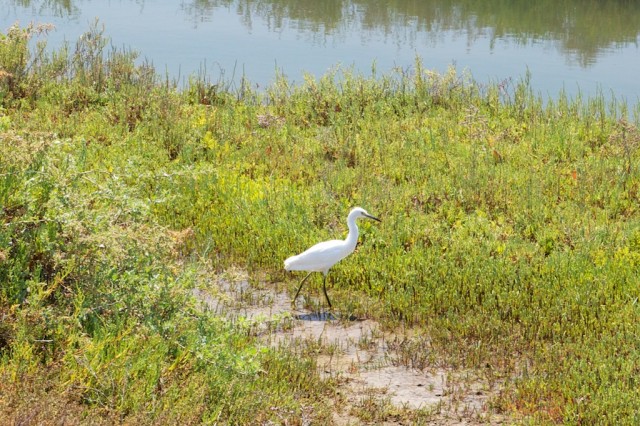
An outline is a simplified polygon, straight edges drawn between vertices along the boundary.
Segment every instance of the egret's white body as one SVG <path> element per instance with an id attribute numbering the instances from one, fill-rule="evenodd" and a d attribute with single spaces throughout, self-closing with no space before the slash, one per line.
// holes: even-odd
<path id="1" fill-rule="evenodd" d="M 380 222 L 380 219 L 373 216 L 360 207 L 354 207 L 348 215 L 347 221 L 349 232 L 346 240 L 332 240 L 319 243 L 313 246 L 302 253 L 288 258 L 284 261 L 285 270 L 290 271 L 308 271 L 309 273 L 301 282 L 292 302 L 294 303 L 304 283 L 312 272 L 320 272 L 324 274 L 323 283 L 323 290 L 330 308 L 331 304 L 326 291 L 326 277 L 331 267 L 354 251 L 358 240 L 359 232 L 356 222 L 357 218 L 369 218 Z"/>

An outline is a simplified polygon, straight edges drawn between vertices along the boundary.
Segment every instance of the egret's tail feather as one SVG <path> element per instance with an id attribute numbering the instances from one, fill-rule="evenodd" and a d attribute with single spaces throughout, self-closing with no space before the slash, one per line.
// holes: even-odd
<path id="1" fill-rule="evenodd" d="M 285 270 L 290 271 L 294 263 L 297 256 L 293 256 L 288 258 L 284 261 L 284 266 Z"/>

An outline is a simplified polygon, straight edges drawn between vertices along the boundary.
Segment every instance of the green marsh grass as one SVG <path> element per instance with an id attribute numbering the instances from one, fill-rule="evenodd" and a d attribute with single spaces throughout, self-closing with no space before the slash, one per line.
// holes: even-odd
<path id="1" fill-rule="evenodd" d="M 383 224 L 362 224 L 359 249 L 330 271 L 328 287 L 338 310 L 379 321 L 386 329 L 411 328 L 413 337 L 400 351 L 410 366 L 472 369 L 505 385 L 491 406 L 523 424 L 636 423 L 640 405 L 638 393 L 640 294 L 640 137 L 636 107 L 603 98 L 572 100 L 563 95 L 545 102 L 533 94 L 526 80 L 483 86 L 452 70 L 442 75 L 428 71 L 418 60 L 412 70 L 364 76 L 343 69 L 295 86 L 282 77 L 262 93 L 245 86 L 235 93 L 196 79 L 183 91 L 157 77 L 148 65 L 136 65 L 134 53 L 111 50 L 96 27 L 75 46 L 50 54 L 28 54 L 27 39 L 34 30 L 13 28 L 2 36 L 0 88 L 0 218 L 0 338 L 1 412 L 18 422 L 25 418 L 35 397 L 42 403 L 43 420 L 62 413 L 55 409 L 70 403 L 72 418 L 132 422 L 224 423 L 330 421 L 335 383 L 319 379 L 312 358 L 262 346 L 242 324 L 199 310 L 190 290 L 203 284 L 203 267 L 220 272 L 239 266 L 266 283 L 283 282 L 293 292 L 300 277 L 283 273 L 282 260 L 317 241 L 344 236 L 346 212 L 359 204 L 383 219 Z M 391 408 L 382 405 L 371 412 L 373 422 L 396 416 Z M 307 292 L 320 296 L 320 279 L 311 280 Z"/>
<path id="2" fill-rule="evenodd" d="M 167 218 L 156 214 L 157 206 L 173 198 L 173 192 L 188 175 L 198 177 L 196 158 L 202 155 L 179 146 L 183 141 L 176 137 L 181 128 L 160 120 L 183 117 L 196 109 L 176 92 L 150 78 L 144 69 L 133 66 L 133 56 L 116 52 L 92 54 L 79 47 L 63 68 L 50 69 L 47 63 L 32 65 L 27 75 L 12 74 L 4 79 L 21 79 L 3 87 L 0 168 L 0 317 L 0 402 L 1 418 L 14 422 L 48 423 L 67 418 L 70 422 L 149 424 L 249 423 L 275 421 L 299 422 L 311 412 L 317 421 L 324 423 L 330 414 L 326 396 L 331 394 L 331 385 L 319 380 L 311 359 L 302 359 L 279 349 L 265 348 L 251 336 L 249 324 L 217 317 L 200 309 L 190 292 L 204 280 L 197 262 L 198 247 L 190 240 L 188 227 L 175 232 L 166 226 Z M 60 71 L 56 81 L 40 86 L 40 76 Z M 5 37 L 26 40 L 26 35 L 15 29 Z M 98 31 L 83 39 L 102 45 Z M 69 102 L 81 93 L 88 95 L 79 102 Z"/>

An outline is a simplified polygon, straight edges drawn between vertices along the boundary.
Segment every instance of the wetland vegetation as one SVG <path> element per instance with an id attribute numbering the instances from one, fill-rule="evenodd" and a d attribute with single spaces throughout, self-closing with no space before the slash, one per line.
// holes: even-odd
<path id="1" fill-rule="evenodd" d="M 432 73 L 417 59 L 413 69 L 365 76 L 344 69 L 294 85 L 282 77 L 259 93 L 248 84 L 232 89 L 195 78 L 181 91 L 130 52 L 111 49 L 99 30 L 88 31 L 75 45 L 50 53 L 40 44 L 30 51 L 29 38 L 42 29 L 13 27 L 0 40 L 0 417 L 18 423 L 68 423 L 185 424 L 328 424 L 343 407 L 338 378 L 321 376 L 316 368 L 318 350 L 266 345 L 249 322 L 201 309 L 193 289 L 213 290 L 217 277 L 236 267 L 247 271 L 252 288 L 282 287 L 292 294 L 300 277 L 284 273 L 282 260 L 317 242 L 345 233 L 344 216 L 352 206 L 361 205 L 384 221 L 376 227 L 363 223 L 359 250 L 332 269 L 329 285 L 336 312 L 377 321 L 384 330 L 412 330 L 396 349 L 407 366 L 420 371 L 439 366 L 473 374 L 501 387 L 488 404 L 485 421 L 496 415 L 524 424 L 633 424 L 639 421 L 640 323 L 640 156 L 639 107 L 599 97 L 570 100 L 563 96 L 544 102 L 532 93 L 526 78 L 485 86 L 457 73 Z M 428 423 L 438 409 L 400 410 L 375 404 L 373 396 L 350 410 L 360 422 L 405 421 Z M 320 281 L 309 280 L 307 309 L 322 309 Z"/>

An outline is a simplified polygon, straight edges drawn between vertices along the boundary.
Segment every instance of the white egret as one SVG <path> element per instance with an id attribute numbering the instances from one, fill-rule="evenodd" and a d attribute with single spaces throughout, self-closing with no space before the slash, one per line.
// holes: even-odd
<path id="1" fill-rule="evenodd" d="M 330 268 L 339 261 L 353 252 L 357 243 L 359 231 L 355 220 L 359 218 L 368 218 L 381 222 L 381 220 L 371 215 L 361 207 L 355 207 L 350 212 L 348 216 L 347 221 L 349 231 L 346 240 L 332 240 L 319 243 L 313 246 L 302 253 L 288 258 L 284 262 L 285 270 L 290 271 L 298 270 L 303 271 L 309 271 L 309 274 L 302 280 L 296 293 L 292 301 L 294 304 L 302 287 L 305 282 L 313 272 L 323 272 L 323 291 L 330 309 L 332 308 L 326 289 L 326 278 Z"/>

